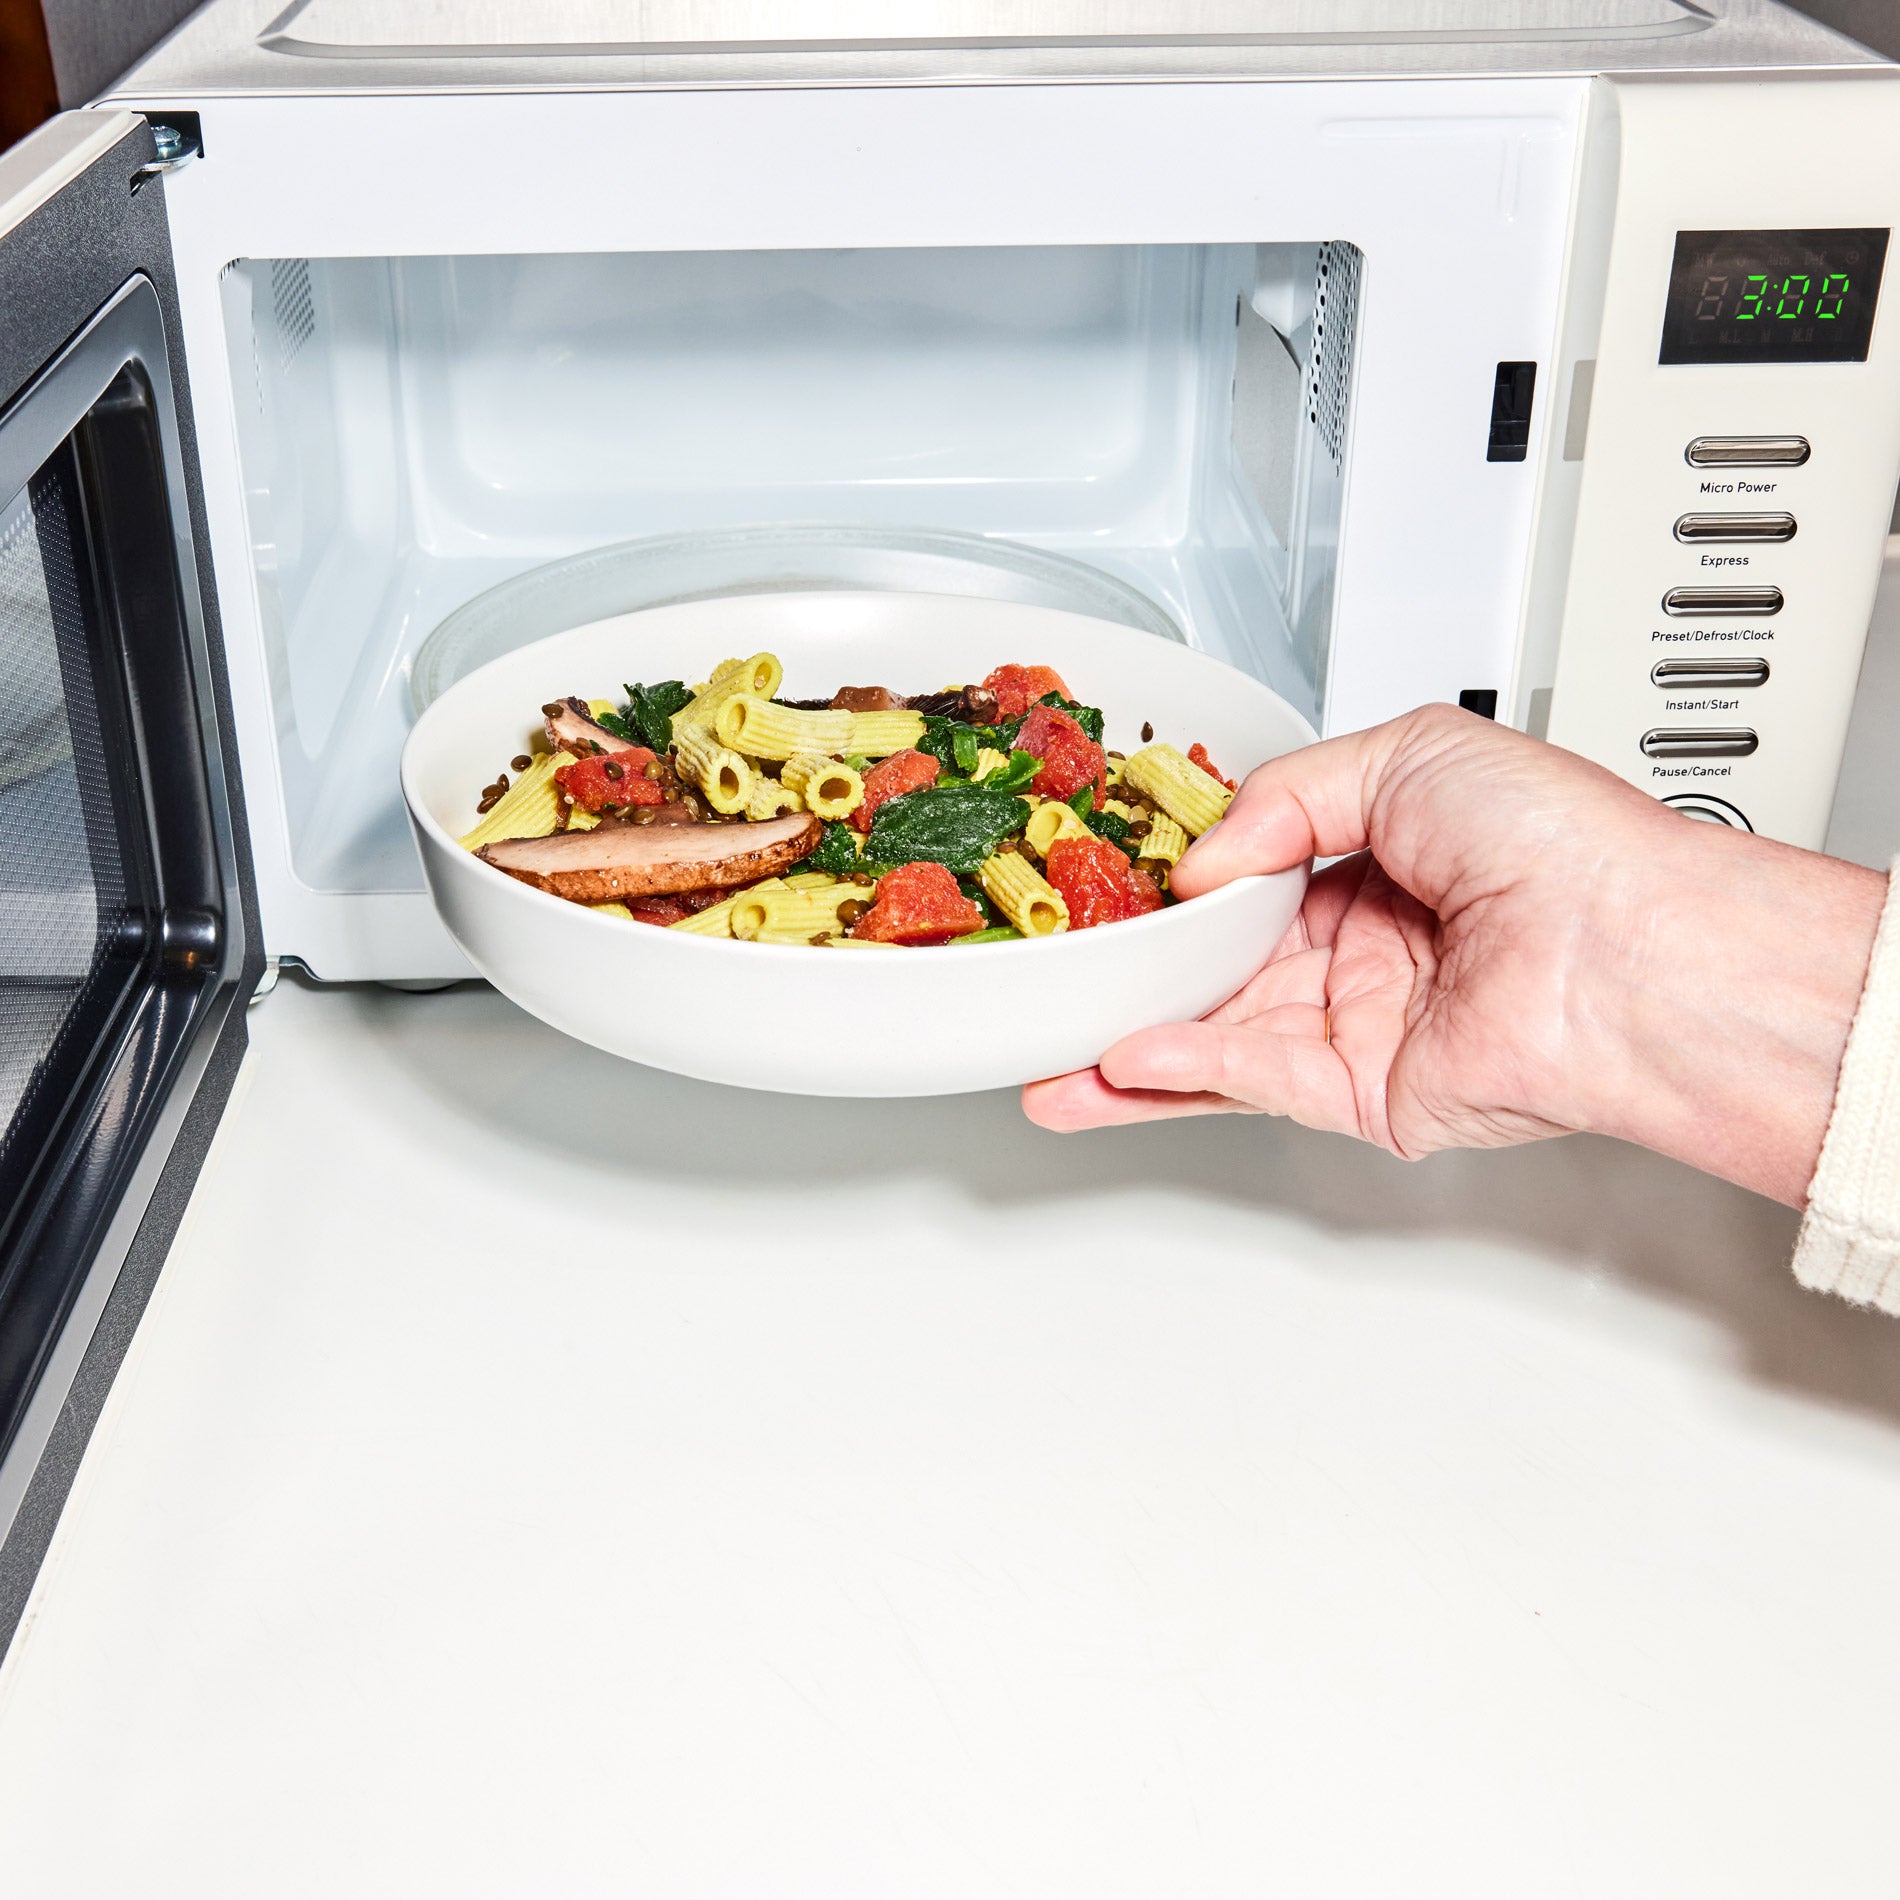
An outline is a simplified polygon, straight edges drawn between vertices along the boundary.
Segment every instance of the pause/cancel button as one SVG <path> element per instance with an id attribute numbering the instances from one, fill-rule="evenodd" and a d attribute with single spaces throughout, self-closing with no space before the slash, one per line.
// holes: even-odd
<path id="1" fill-rule="evenodd" d="M 1736 758 L 1754 754 L 1759 743 L 1757 734 L 1751 729 L 1685 728 L 1657 728 L 1645 733 L 1640 742 L 1642 753 L 1653 759 Z"/>

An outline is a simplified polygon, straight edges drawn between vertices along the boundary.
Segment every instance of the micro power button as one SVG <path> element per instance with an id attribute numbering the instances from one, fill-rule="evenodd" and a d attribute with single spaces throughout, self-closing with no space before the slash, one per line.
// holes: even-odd
<path id="1" fill-rule="evenodd" d="M 1737 467 L 1791 467 L 1805 465 L 1811 452 L 1807 438 L 1798 435 L 1776 436 L 1729 435 L 1696 437 L 1686 446 L 1686 460 L 1693 466 Z"/>

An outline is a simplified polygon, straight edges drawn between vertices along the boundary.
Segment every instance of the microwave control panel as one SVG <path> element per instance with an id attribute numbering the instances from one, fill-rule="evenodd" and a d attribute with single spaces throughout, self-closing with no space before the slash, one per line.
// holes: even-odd
<path id="1" fill-rule="evenodd" d="M 1744 133 L 1751 89 L 1717 82 L 1617 82 L 1618 172 L 1586 418 L 1571 417 L 1570 448 L 1583 456 L 1548 726 L 1550 739 L 1595 759 L 1692 817 L 1819 848 L 1825 837 L 1900 465 L 1900 292 L 1881 298 L 1888 249 L 1900 208 L 1900 74 L 1778 83 L 1773 166 Z"/>

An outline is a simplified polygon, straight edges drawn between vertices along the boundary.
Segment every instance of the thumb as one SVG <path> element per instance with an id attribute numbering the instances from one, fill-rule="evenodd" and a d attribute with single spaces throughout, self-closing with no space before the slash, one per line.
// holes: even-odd
<path id="1" fill-rule="evenodd" d="M 1195 897 L 1242 877 L 1284 871 L 1317 856 L 1341 855 L 1366 848 L 1371 807 L 1387 764 L 1399 743 L 1397 722 L 1310 745 L 1263 764 L 1245 779 L 1224 817 L 1183 855 L 1170 882 L 1182 897 Z"/>

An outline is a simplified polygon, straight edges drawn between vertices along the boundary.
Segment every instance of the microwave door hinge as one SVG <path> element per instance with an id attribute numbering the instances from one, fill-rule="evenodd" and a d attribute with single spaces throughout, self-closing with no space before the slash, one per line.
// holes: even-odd
<path id="1" fill-rule="evenodd" d="M 199 114 L 180 112 L 163 118 L 147 115 L 153 136 L 155 152 L 154 159 L 136 168 L 131 178 L 130 189 L 134 195 L 153 178 L 175 172 L 203 154 Z"/>

